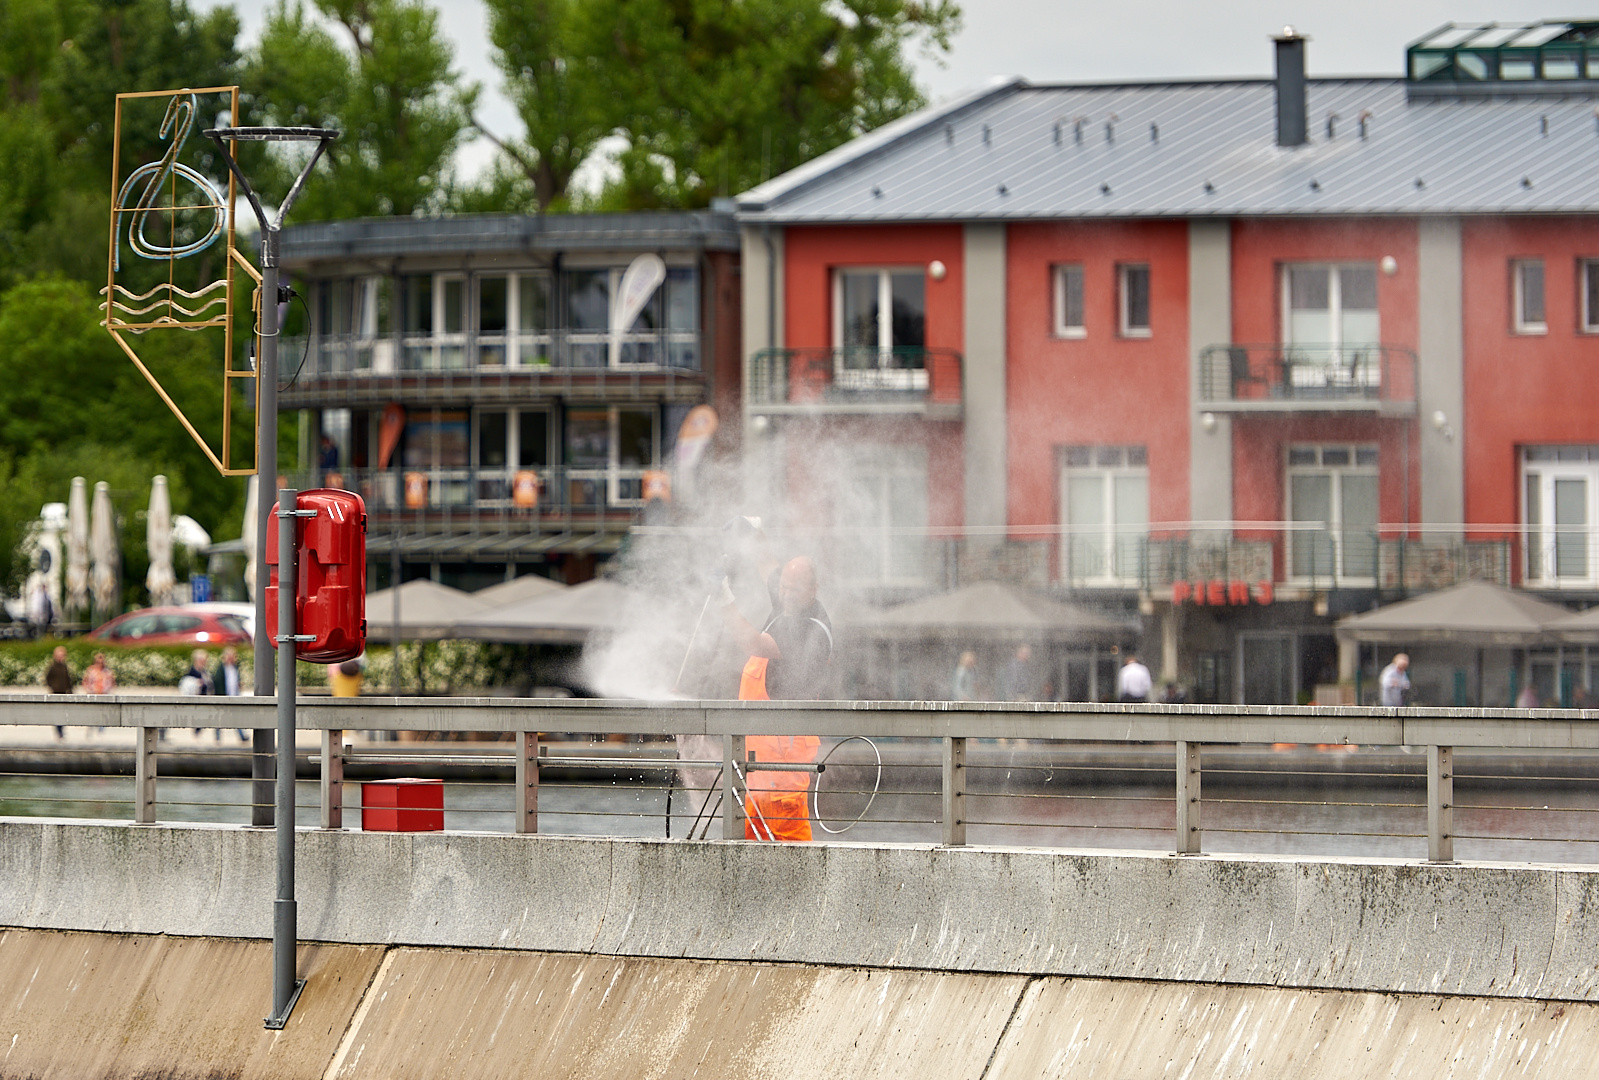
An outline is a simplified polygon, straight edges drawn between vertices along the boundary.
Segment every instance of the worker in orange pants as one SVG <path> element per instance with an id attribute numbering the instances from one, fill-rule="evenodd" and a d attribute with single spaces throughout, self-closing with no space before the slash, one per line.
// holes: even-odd
<path id="1" fill-rule="evenodd" d="M 776 576 L 772 615 L 759 632 L 743 616 L 725 579 L 721 586 L 724 620 L 749 657 L 741 674 L 739 700 L 798 700 L 818 698 L 830 673 L 832 635 L 827 613 L 818 600 L 816 573 L 811 559 L 801 557 L 789 561 Z M 746 837 L 756 839 L 807 841 L 812 838 L 807 792 L 811 774 L 807 771 L 746 770 Z M 761 762 L 814 762 L 821 746 L 817 736 L 750 736 L 745 743 L 750 760 Z"/>

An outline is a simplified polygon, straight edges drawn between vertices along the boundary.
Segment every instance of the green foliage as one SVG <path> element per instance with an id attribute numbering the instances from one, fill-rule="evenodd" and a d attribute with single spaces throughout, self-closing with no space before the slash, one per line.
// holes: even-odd
<path id="1" fill-rule="evenodd" d="M 452 50 L 438 28 L 438 13 L 421 0 L 316 0 L 316 9 L 342 29 L 343 43 L 298 0 L 284 0 L 269 13 L 261 44 L 246 73 L 255 112 L 265 124 L 334 126 L 344 134 L 329 150 L 327 167 L 318 166 L 293 212 L 297 220 L 383 215 L 408 215 L 445 209 L 449 193 L 445 179 L 453 154 L 465 136 L 475 89 L 462 92 L 451 68 Z M 282 196 L 303 159 L 281 158 L 262 187 L 275 198 Z"/>
<path id="2" fill-rule="evenodd" d="M 59 277 L 28 281 L 0 294 L 0 476 L 4 477 L 0 531 L 0 583 L 14 583 L 24 570 L 15 556 L 15 540 L 44 503 L 66 501 L 73 475 L 109 483 L 119 517 L 127 603 L 138 602 L 146 566 L 144 512 L 154 474 L 168 475 L 174 513 L 186 513 L 212 531 L 234 526 L 242 514 L 243 482 L 221 477 L 97 321 L 94 292 L 86 285 Z M 149 335 L 139 343 L 168 391 L 203 430 L 220 427 L 219 358 L 210 354 L 204 340 L 190 334 Z"/>
<path id="3" fill-rule="evenodd" d="M 527 131 L 523 142 L 501 144 L 532 185 L 541 209 L 563 204 L 575 169 L 611 134 L 627 141 L 617 160 L 621 175 L 598 200 L 600 209 L 706 206 L 714 196 L 736 194 L 923 104 L 905 51 L 915 43 L 933 54 L 945 51 L 961 20 L 954 0 L 740 0 L 657 0 L 487 0 L 497 60 Z"/>
<path id="4" fill-rule="evenodd" d="M 170 687 L 175 694 L 179 680 L 189 668 L 193 649 L 189 646 L 147 646 L 123 648 L 108 647 L 103 643 L 81 638 L 69 640 L 44 639 L 15 642 L 0 642 L 0 687 L 42 686 L 55 646 L 66 647 L 68 654 L 68 667 L 76 684 L 97 652 L 103 652 L 119 687 Z M 249 686 L 253 680 L 253 649 L 238 648 L 242 685 Z M 208 650 L 213 670 L 220 656 L 220 650 Z"/>

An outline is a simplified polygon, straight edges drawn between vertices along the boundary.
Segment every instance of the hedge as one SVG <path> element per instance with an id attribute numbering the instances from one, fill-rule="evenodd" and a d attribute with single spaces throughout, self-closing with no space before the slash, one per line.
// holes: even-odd
<path id="1" fill-rule="evenodd" d="M 112 647 L 82 638 L 65 640 L 0 641 L 0 686 L 43 686 L 55 646 L 67 648 L 69 669 L 77 683 L 97 652 L 103 652 L 119 686 L 168 686 L 174 689 L 189 666 L 194 646 Z M 525 648 L 468 641 L 446 641 L 429 643 L 402 643 L 400 650 L 402 689 L 405 693 L 459 693 L 521 683 L 528 668 Z M 387 646 L 374 646 L 367 654 L 366 687 L 369 692 L 386 692 L 392 684 L 393 650 Z M 303 663 L 297 664 L 297 685 L 302 688 L 326 687 L 329 681 L 325 665 Z M 254 683 L 253 649 L 238 646 L 241 680 L 246 687 Z M 210 670 L 214 672 L 222 649 L 208 646 Z"/>

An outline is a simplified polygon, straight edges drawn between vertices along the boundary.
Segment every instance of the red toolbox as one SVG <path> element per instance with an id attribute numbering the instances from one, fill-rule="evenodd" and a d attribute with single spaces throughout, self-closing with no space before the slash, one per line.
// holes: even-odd
<path id="1" fill-rule="evenodd" d="M 444 831 L 443 784 L 442 780 L 404 778 L 362 783 L 362 830 L 369 831 L 420 832 L 427 831 Z"/>

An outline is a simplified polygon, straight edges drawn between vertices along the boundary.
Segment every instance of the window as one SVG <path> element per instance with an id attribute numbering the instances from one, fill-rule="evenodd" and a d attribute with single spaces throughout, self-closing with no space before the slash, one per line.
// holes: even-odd
<path id="1" fill-rule="evenodd" d="M 1599 333 L 1599 260 L 1587 259 L 1581 261 L 1582 303 L 1582 330 L 1587 333 Z"/>
<path id="2" fill-rule="evenodd" d="M 1068 446 L 1062 450 L 1061 501 L 1063 516 L 1062 577 L 1072 584 L 1128 587 L 1142 580 L 1149 519 L 1147 456 L 1143 446 Z"/>
<path id="3" fill-rule="evenodd" d="M 1369 263 L 1287 264 L 1282 267 L 1283 279 L 1286 383 L 1293 388 L 1338 387 L 1377 387 L 1381 379 L 1380 342 L 1376 265 Z"/>
<path id="4" fill-rule="evenodd" d="M 1599 446 L 1542 446 L 1523 449 L 1523 519 L 1526 531 L 1526 580 L 1550 587 L 1591 586 L 1599 581 L 1599 551 L 1595 545 L 1593 524 L 1599 517 Z"/>
<path id="5" fill-rule="evenodd" d="M 319 282 L 314 289 L 316 312 L 314 331 L 318 336 L 322 369 L 334 371 L 363 370 L 392 370 L 392 344 L 383 338 L 392 333 L 391 280 L 385 277 L 373 276 L 350 279 L 330 279 Z"/>
<path id="6" fill-rule="evenodd" d="M 462 275 L 419 275 L 406 275 L 402 280 L 403 330 L 405 339 L 402 354 L 403 366 L 411 370 L 459 369 L 466 365 L 466 281 Z"/>
<path id="7" fill-rule="evenodd" d="M 1545 277 L 1543 259 L 1523 259 L 1512 262 L 1512 279 L 1514 331 L 1519 334 L 1542 334 L 1547 332 L 1545 305 Z"/>
<path id="8" fill-rule="evenodd" d="M 1146 264 L 1126 264 L 1118 267 L 1118 288 L 1119 328 L 1122 336 L 1139 338 L 1151 336 L 1150 305 L 1150 267 Z"/>
<path id="9" fill-rule="evenodd" d="M 482 501 L 510 500 L 516 472 L 531 470 L 542 472 L 550 463 L 550 414 L 542 409 L 504 410 L 494 409 L 480 411 L 477 418 L 476 455 L 478 499 Z"/>
<path id="10" fill-rule="evenodd" d="M 1078 263 L 1054 266 L 1054 333 L 1059 338 L 1082 338 L 1086 336 L 1084 293 L 1084 267 Z"/>
<path id="11" fill-rule="evenodd" d="M 1379 495 L 1378 451 L 1375 446 L 1335 444 L 1331 445 L 1293 445 L 1288 450 L 1287 473 L 1289 578 L 1314 581 L 1373 582 L 1377 575 Z"/>
<path id="12" fill-rule="evenodd" d="M 923 271 L 919 269 L 854 269 L 838 271 L 834 280 L 834 340 L 837 353 L 833 383 L 841 389 L 862 390 L 926 389 L 927 381 L 925 366 L 925 281 Z"/>
<path id="13" fill-rule="evenodd" d="M 862 585 L 925 585 L 928 567 L 928 467 L 925 447 L 917 445 L 857 444 L 846 453 L 837 516 L 850 518 L 855 527 L 843 533 L 844 550 L 838 553 L 837 562 L 847 579 Z"/>
<path id="14" fill-rule="evenodd" d="M 571 365 L 581 367 L 629 366 L 666 366 L 682 368 L 699 368 L 698 337 L 699 292 L 698 272 L 692 267 L 668 267 L 665 283 L 653 293 L 631 325 L 615 337 L 611 334 L 612 304 L 619 292 L 625 267 L 571 269 L 564 273 L 565 302 Z"/>
<path id="15" fill-rule="evenodd" d="M 568 494 L 573 508 L 642 505 L 642 473 L 658 464 L 660 436 L 657 410 L 640 408 L 585 406 L 568 409 L 565 420 L 565 458 L 568 469 Z"/>

